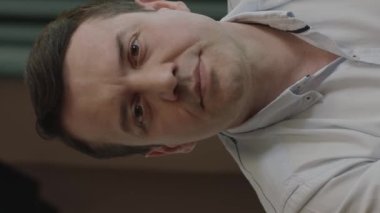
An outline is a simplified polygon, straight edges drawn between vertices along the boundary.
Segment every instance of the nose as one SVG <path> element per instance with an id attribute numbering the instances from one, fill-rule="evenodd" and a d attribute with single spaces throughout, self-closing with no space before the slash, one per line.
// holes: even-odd
<path id="1" fill-rule="evenodd" d="M 129 87 L 132 86 L 132 89 L 138 92 L 143 94 L 156 95 L 163 100 L 168 101 L 176 101 L 178 98 L 176 93 L 176 89 L 178 82 L 176 75 L 176 66 L 172 63 L 166 63 L 162 64 L 144 68 L 137 70 L 130 76 Z"/>

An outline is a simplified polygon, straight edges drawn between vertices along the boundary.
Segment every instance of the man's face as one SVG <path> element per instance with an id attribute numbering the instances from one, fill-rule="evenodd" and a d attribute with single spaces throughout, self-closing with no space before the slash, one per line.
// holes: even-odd
<path id="1" fill-rule="evenodd" d="M 72 135 L 95 144 L 106 143 L 132 145 L 148 145 L 157 144 L 174 145 L 203 139 L 240 123 L 246 115 L 247 93 L 245 91 L 248 77 L 247 64 L 237 43 L 222 24 L 204 16 L 186 12 L 164 9 L 154 12 L 144 12 L 123 14 L 110 18 L 89 20 L 82 24 L 73 35 L 66 56 L 64 70 L 65 93 L 62 120 L 64 128 Z"/>

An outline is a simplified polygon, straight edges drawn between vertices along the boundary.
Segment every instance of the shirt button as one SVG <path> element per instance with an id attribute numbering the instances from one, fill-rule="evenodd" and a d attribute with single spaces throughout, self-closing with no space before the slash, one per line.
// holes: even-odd
<path id="1" fill-rule="evenodd" d="M 305 102 L 312 102 L 314 100 L 314 96 L 313 96 L 310 94 L 303 97 L 303 98 Z"/>

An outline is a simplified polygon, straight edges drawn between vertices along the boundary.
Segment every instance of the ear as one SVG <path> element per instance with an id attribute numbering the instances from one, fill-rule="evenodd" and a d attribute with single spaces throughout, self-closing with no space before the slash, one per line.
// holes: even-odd
<path id="1" fill-rule="evenodd" d="M 144 8 L 148 10 L 158 10 L 163 8 L 175 10 L 179 10 L 183 11 L 190 12 L 190 10 L 184 2 L 180 1 L 175 1 L 157 0 L 135 0 L 135 4 L 136 3 Z"/>
<path id="2" fill-rule="evenodd" d="M 174 154 L 184 153 L 188 153 L 192 151 L 195 148 L 196 144 L 195 142 L 190 142 L 192 143 L 189 143 L 178 145 L 172 147 L 166 146 L 162 146 L 151 148 L 149 152 L 145 154 L 145 157 L 159 157 Z"/>

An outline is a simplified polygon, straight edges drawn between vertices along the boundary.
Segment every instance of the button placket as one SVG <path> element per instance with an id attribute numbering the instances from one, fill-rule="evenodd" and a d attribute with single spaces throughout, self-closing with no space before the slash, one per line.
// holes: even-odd
<path id="1" fill-rule="evenodd" d="M 304 89 L 305 87 L 309 82 L 311 78 L 311 76 L 309 75 L 307 75 L 297 83 L 291 88 L 291 90 L 294 94 L 299 95 L 305 92 Z"/>

